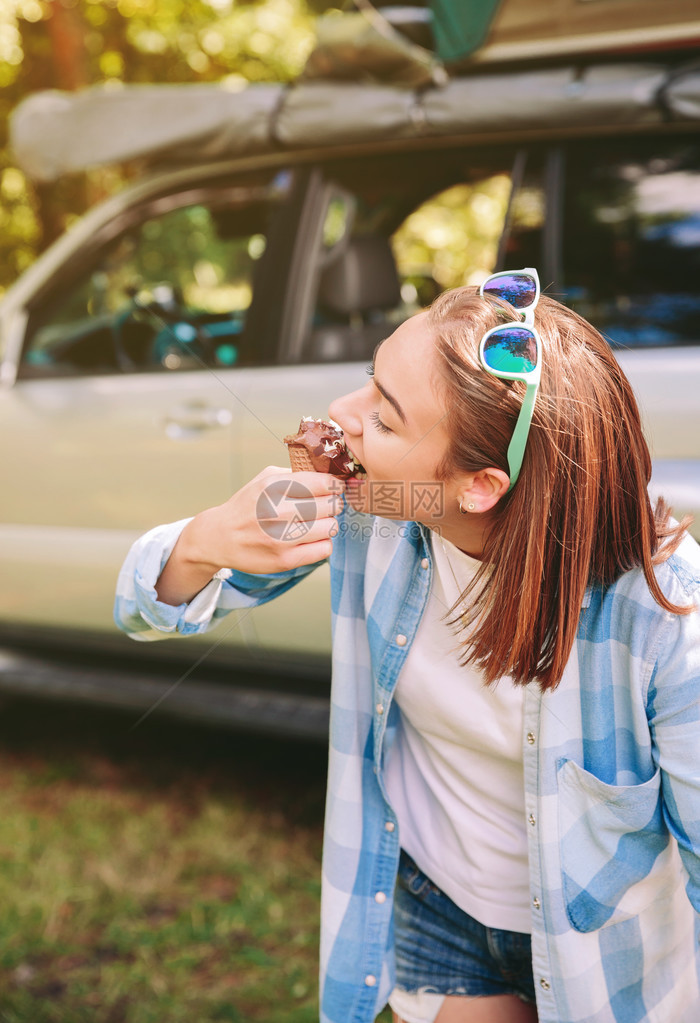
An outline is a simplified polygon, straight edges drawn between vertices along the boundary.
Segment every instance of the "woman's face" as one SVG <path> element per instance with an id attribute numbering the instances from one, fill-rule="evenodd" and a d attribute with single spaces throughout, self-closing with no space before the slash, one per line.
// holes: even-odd
<path id="1" fill-rule="evenodd" d="M 459 498 L 452 493 L 456 485 L 437 480 L 435 471 L 448 452 L 447 410 L 441 397 L 434 339 L 427 325 L 427 313 L 420 313 L 402 324 L 375 352 L 374 372 L 364 387 L 332 402 L 328 413 L 343 429 L 347 446 L 366 471 L 368 479 L 356 488 L 352 483 L 347 491 L 352 504 L 360 510 L 392 519 L 410 519 L 434 526 L 443 518 L 447 502 L 451 500 L 456 509 Z"/>

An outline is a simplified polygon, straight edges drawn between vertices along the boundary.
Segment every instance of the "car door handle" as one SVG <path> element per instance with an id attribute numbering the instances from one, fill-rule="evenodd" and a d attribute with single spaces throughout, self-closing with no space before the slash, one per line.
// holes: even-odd
<path id="1" fill-rule="evenodd" d="M 204 403 L 192 402 L 171 409 L 164 418 L 165 434 L 173 440 L 181 440 L 192 439 L 205 431 L 217 428 L 227 427 L 232 423 L 233 417 L 231 410 L 227 408 L 208 405 Z"/>

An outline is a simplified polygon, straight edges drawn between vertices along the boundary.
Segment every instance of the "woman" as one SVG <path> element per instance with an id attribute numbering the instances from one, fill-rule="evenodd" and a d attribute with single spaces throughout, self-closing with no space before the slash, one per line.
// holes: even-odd
<path id="1" fill-rule="evenodd" d="M 321 1017 L 323 1023 L 369 1023 L 390 998 L 395 1020 L 411 1023 L 575 1023 L 607 1021 L 673 1023 L 700 1019 L 695 911 L 700 909 L 700 562 L 699 549 L 661 503 L 654 514 L 647 495 L 650 461 L 632 391 L 602 337 L 579 316 L 540 294 L 535 271 L 525 270 L 451 292 L 401 326 L 378 349 L 369 383 L 329 408 L 368 479 L 347 482 L 343 502 L 336 479 L 312 472 L 294 477 L 307 491 L 308 533 L 296 543 L 280 539 L 300 500 L 279 501 L 276 524 L 257 520 L 258 499 L 270 486 L 288 488 L 289 472 L 269 467 L 223 505 L 145 535 L 130 552 L 120 578 L 116 617 L 135 636 L 149 630 L 203 632 L 216 616 L 272 599 L 331 556 L 334 665 L 329 785 L 324 844 Z"/>

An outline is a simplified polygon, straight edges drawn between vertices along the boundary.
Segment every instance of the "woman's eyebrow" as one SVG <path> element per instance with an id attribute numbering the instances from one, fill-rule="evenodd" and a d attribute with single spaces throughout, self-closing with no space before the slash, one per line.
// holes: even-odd
<path id="1" fill-rule="evenodd" d="M 372 360 L 373 378 L 374 383 L 380 393 L 389 403 L 394 409 L 404 425 L 407 425 L 407 419 L 398 401 L 379 383 L 374 375 L 375 362 L 377 354 L 384 341 L 382 341 L 377 344 L 374 351 Z"/>
<path id="2" fill-rule="evenodd" d="M 377 354 L 382 345 L 384 344 L 387 339 L 385 338 L 377 343 L 373 352 L 372 361 L 372 366 L 374 366 Z"/>

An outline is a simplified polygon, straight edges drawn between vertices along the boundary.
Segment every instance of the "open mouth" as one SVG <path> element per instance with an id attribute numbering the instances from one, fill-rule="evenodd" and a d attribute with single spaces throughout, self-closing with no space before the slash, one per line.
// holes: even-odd
<path id="1" fill-rule="evenodd" d="M 338 423 L 331 419 L 327 421 L 330 427 L 337 431 L 338 439 L 334 443 L 341 443 L 347 457 L 347 478 L 363 479 L 367 479 L 367 473 L 363 465 L 356 457 L 345 440 L 344 432 Z"/>
<path id="2" fill-rule="evenodd" d="M 355 456 L 346 444 L 344 444 L 350 460 L 350 468 L 351 470 L 349 478 L 362 479 L 367 479 L 367 473 L 364 467 Z"/>

